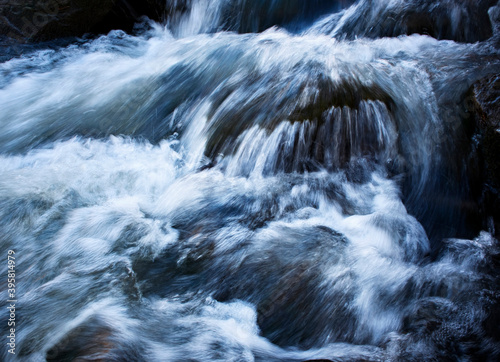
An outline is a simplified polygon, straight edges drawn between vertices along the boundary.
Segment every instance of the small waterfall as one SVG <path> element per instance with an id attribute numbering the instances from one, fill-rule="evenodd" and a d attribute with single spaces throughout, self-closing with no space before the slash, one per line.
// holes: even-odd
<path id="1" fill-rule="evenodd" d="M 229 0 L 207 1 L 200 0 L 180 1 L 175 0 L 168 3 L 167 25 L 172 32 L 180 37 L 218 31 L 232 31 L 243 33 L 261 32 L 273 26 L 282 26 L 290 31 L 297 32 L 314 22 L 317 18 L 333 12 L 338 12 L 352 4 L 355 0 L 312 0 L 308 1 L 292 0 Z"/>

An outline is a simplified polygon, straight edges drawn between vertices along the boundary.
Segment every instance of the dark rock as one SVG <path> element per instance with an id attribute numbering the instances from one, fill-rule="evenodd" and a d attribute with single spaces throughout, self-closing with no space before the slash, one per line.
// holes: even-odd
<path id="1" fill-rule="evenodd" d="M 473 98 L 469 108 L 475 113 L 476 123 L 476 133 L 475 137 L 481 162 L 484 184 L 482 189 L 481 202 L 484 215 L 486 220 L 490 220 L 490 225 L 484 225 L 490 229 L 494 228 L 496 237 L 500 237 L 500 125 L 500 111 L 499 107 L 500 97 L 500 74 L 494 74 L 476 83 L 473 88 Z"/>
<path id="2" fill-rule="evenodd" d="M 354 290 L 349 286 L 354 284 L 354 275 L 348 271 L 341 279 L 325 282 L 322 278 L 323 268 L 345 263 L 343 252 L 348 241 L 343 235 L 327 227 L 317 227 L 303 230 L 285 229 L 280 231 L 288 241 L 285 243 L 268 240 L 274 244 L 266 250 L 256 250 L 247 256 L 238 267 L 233 269 L 218 286 L 219 290 L 214 296 L 216 300 L 224 302 L 236 299 L 244 300 L 257 305 L 257 323 L 262 335 L 273 343 L 283 347 L 292 346 L 303 348 L 312 348 L 328 342 L 353 341 L 356 323 L 351 322 L 357 318 L 348 307 L 352 301 Z M 305 261 L 301 259 L 305 255 L 314 255 L 313 259 Z M 329 247 L 323 248 L 326 239 Z M 290 249 L 289 245 L 298 245 Z"/>
<path id="3" fill-rule="evenodd" d="M 372 1 L 365 1 L 358 11 L 345 22 L 339 30 L 336 35 L 345 36 L 350 39 L 362 36 L 373 38 L 386 37 L 393 37 L 401 35 L 418 34 L 428 35 L 437 39 L 446 39 L 470 43 L 489 39 L 493 34 L 492 23 L 487 10 L 496 4 L 498 0 L 466 0 L 444 1 L 437 2 L 424 0 L 411 0 L 402 2 L 388 2 L 379 6 L 374 6 Z M 334 28 L 337 23 L 332 23 Z"/>
<path id="4" fill-rule="evenodd" d="M 59 341 L 48 350 L 45 357 L 47 361 L 69 362 L 72 361 L 143 361 L 144 351 L 142 347 L 129 342 L 127 343 L 116 336 L 118 331 L 107 323 L 98 315 L 94 315 L 82 323 L 71 330 L 65 335 L 60 338 Z"/>
<path id="5" fill-rule="evenodd" d="M 415 216 L 424 227 L 431 242 L 433 256 L 438 255 L 443 239 L 454 237 L 469 239 L 476 237 L 481 230 L 492 230 L 497 238 L 500 234 L 500 134 L 499 130 L 500 125 L 498 103 L 500 99 L 500 75 L 492 74 L 474 84 L 459 100 L 445 104 L 443 108 L 449 110 L 441 114 L 442 119 L 452 124 L 451 120 L 454 116 L 452 136 L 443 139 L 441 150 L 444 162 L 440 164 L 440 175 L 424 193 L 418 195 L 417 202 L 404 200 L 408 212 Z M 411 184 L 404 184 L 403 192 L 405 196 L 411 188 Z"/>
<path id="6" fill-rule="evenodd" d="M 500 124 L 500 109 L 497 104 L 500 100 L 500 74 L 494 74 L 478 82 L 474 86 L 474 93 L 478 103 L 484 114 L 482 117 L 481 122 L 488 128 L 499 132 Z"/>
<path id="7" fill-rule="evenodd" d="M 47 361 L 73 361 L 77 359 L 84 359 L 97 354 L 103 356 L 108 355 L 112 349 L 116 348 L 112 338 L 113 331 L 108 326 L 104 325 L 97 319 L 91 319 L 90 321 L 81 325 L 76 327 L 60 340 L 53 347 L 47 351 L 46 358 Z"/>
<path id="8" fill-rule="evenodd" d="M 136 0 L 45 0 L 38 1 L 34 0 L 2 0 L 0 4 L 0 36 L 16 39 L 20 43 L 35 41 L 40 41 L 64 37 L 80 36 L 86 33 L 105 33 L 114 29 L 131 30 L 136 22 L 143 16 L 147 16 L 154 20 L 162 20 L 166 7 L 166 2 L 151 0 L 142 1 Z"/>

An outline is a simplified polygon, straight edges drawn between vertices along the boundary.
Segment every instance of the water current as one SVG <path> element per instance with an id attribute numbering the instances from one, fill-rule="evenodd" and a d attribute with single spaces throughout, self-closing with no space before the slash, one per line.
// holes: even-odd
<path id="1" fill-rule="evenodd" d="M 483 9 L 468 1 L 377 0 L 331 1 L 191 0 L 180 10 L 171 12 L 163 24 L 146 21 L 131 35 L 118 30 L 103 36 L 37 50 L 0 62 L 0 251 L 6 260 L 8 249 L 16 252 L 16 356 L 3 347 L 0 351 L 3 361 L 279 361 L 494 360 L 499 357 L 499 246 L 490 229 L 478 222 L 473 199 L 474 187 L 464 98 L 470 86 L 483 77 L 500 70 L 498 38 L 494 25 L 480 27 L 497 13 L 499 8 Z M 1 332 L 8 336 L 6 313 L 2 312 Z M 4 277 L 0 284 L 5 297 L 8 280 Z M 1 264 L 2 275 L 7 275 L 7 261 Z"/>

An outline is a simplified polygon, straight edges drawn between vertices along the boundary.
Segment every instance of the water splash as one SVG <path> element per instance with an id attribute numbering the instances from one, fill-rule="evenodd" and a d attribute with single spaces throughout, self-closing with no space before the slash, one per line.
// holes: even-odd
<path id="1" fill-rule="evenodd" d="M 19 355 L 24 359 L 70 360 L 96 355 L 112 360 L 212 360 L 265 361 L 427 359 L 496 357 L 499 351 L 491 312 L 498 303 L 498 242 L 485 231 L 470 240 L 460 238 L 461 203 L 470 190 L 462 185 L 462 152 L 456 151 L 463 129 L 459 103 L 474 80 L 499 69 L 498 52 L 489 41 L 465 45 L 418 35 L 379 39 L 355 38 L 356 34 L 375 38 L 383 34 L 347 32 L 347 25 L 360 8 L 378 15 L 382 8 L 406 12 L 399 2 L 337 2 L 336 8 L 298 4 L 278 22 L 272 19 L 285 2 L 273 1 L 253 31 L 266 24 L 301 24 L 254 34 L 221 32 L 225 29 L 243 31 L 246 6 L 260 12 L 264 3 L 243 1 L 190 2 L 163 26 L 156 25 L 135 36 L 116 31 L 102 37 L 55 51 L 39 51 L 0 64 L 0 121 L 4 129 L 0 137 L 0 234 L 2 250 L 15 249 L 19 257 L 18 294 L 23 298 L 17 338 Z M 437 228 L 454 238 L 436 237 Z M 440 9 L 453 3 L 448 1 L 434 5 Z M 295 22 L 294 10 L 306 20 Z M 320 20 L 326 8 L 334 14 Z M 241 16 L 236 20 L 226 15 L 233 12 Z M 336 31 L 324 30 L 335 22 Z"/>

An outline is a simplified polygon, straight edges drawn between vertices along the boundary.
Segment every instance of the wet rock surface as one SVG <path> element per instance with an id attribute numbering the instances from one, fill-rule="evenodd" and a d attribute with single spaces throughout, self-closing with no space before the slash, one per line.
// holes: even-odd
<path id="1" fill-rule="evenodd" d="M 443 1 L 437 2 L 422 0 L 400 1 L 376 1 L 366 0 L 357 2 L 356 11 L 339 16 L 335 16 L 324 22 L 322 31 L 330 32 L 334 37 L 344 37 L 351 39 L 361 36 L 372 38 L 387 37 L 396 37 L 400 35 L 419 34 L 428 35 L 437 39 L 453 40 L 459 42 L 472 43 L 490 38 L 493 34 L 492 22 L 490 18 L 489 9 L 496 4 L 497 0 L 477 0 Z"/>
<path id="2" fill-rule="evenodd" d="M 473 94 L 472 105 L 476 120 L 476 132 L 473 139 L 476 143 L 481 161 L 482 171 L 484 182 L 481 197 L 483 212 L 490 222 L 486 227 L 494 230 L 497 238 L 500 234 L 500 154 L 500 110 L 498 106 L 500 98 L 500 74 L 495 74 L 481 80 L 474 85 L 472 90 Z"/>

